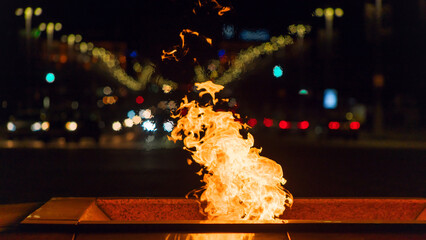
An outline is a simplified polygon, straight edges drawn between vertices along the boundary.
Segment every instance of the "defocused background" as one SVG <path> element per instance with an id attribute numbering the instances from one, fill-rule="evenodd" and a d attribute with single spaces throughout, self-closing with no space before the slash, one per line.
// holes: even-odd
<path id="1" fill-rule="evenodd" d="M 196 166 L 186 166 L 187 153 L 166 139 L 177 120 L 170 117 L 185 94 L 193 95 L 194 83 L 211 79 L 226 86 L 220 97 L 230 98 L 228 104 L 217 108 L 240 113 L 242 121 L 251 126 L 257 147 L 263 147 L 265 155 L 282 164 L 289 188 L 297 196 L 426 196 L 426 150 L 426 101 L 424 95 L 426 75 L 426 0 L 374 0 L 352 1 L 335 0 L 275 1 L 208 1 L 201 7 L 196 0 L 99 1 L 29 1 L 17 0 L 0 2 L 1 35 L 0 40 L 0 202 L 39 201 L 54 196 L 181 196 L 199 185 Z M 185 34 L 185 55 L 179 35 L 184 28 L 200 34 Z M 162 59 L 163 51 L 169 52 L 178 49 L 177 59 Z M 218 15 L 218 5 L 232 6 L 230 11 Z M 205 39 L 212 38 L 212 46 Z"/>

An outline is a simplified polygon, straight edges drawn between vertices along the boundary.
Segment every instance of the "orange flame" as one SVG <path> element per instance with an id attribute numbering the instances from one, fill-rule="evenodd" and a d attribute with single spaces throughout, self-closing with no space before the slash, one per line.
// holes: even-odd
<path id="1" fill-rule="evenodd" d="M 231 10 L 231 7 L 227 6 L 223 6 L 219 4 L 216 0 L 204 0 L 202 4 L 201 0 L 198 0 L 198 5 L 199 7 L 203 7 L 203 6 L 208 4 L 208 2 L 212 3 L 214 5 L 213 8 L 215 9 L 219 9 L 218 11 L 218 15 L 221 16 L 223 16 L 225 12 L 227 12 Z M 193 12 L 195 15 L 196 13 L 196 11 L 194 7 Z"/>
<path id="2" fill-rule="evenodd" d="M 202 181 L 206 184 L 199 190 L 195 190 L 194 193 L 203 191 L 199 200 L 205 205 L 204 211 L 209 219 L 226 220 L 273 220 L 282 214 L 287 206 L 291 206 L 293 201 L 292 195 L 283 188 L 286 181 L 283 177 L 283 172 L 281 166 L 272 160 L 259 155 L 261 149 L 254 148 L 254 138 L 249 132 L 246 139 L 239 133 L 243 129 L 249 129 L 248 125 L 235 120 L 240 117 L 230 112 L 214 111 L 212 106 L 220 100 L 214 95 L 225 87 L 209 82 L 194 84 L 200 92 L 198 96 L 210 95 L 213 104 L 209 104 L 201 107 L 198 102 L 194 101 L 189 102 L 188 98 L 184 96 L 183 101 L 178 109 L 178 114 L 172 117 L 180 117 L 169 139 L 173 141 L 183 140 L 184 148 L 192 153 L 192 159 L 203 167 L 205 173 Z"/>
<path id="3" fill-rule="evenodd" d="M 188 54 L 189 49 L 187 45 L 186 43 L 185 45 L 185 34 L 191 34 L 200 37 L 210 45 L 212 45 L 212 39 L 199 34 L 198 32 L 193 31 L 189 29 L 183 29 L 180 33 L 179 35 L 182 43 L 180 47 L 178 45 L 177 45 L 173 47 L 174 49 L 170 51 L 166 51 L 164 50 L 162 51 L 163 53 L 161 57 L 162 60 L 169 59 L 173 59 L 176 61 L 180 61 L 178 60 Z M 179 47 L 182 51 L 178 51 Z M 180 56 L 177 55 L 179 54 Z"/>

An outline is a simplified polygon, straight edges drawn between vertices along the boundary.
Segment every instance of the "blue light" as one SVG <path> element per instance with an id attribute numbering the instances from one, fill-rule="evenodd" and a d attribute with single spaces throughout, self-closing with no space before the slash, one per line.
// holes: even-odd
<path id="1" fill-rule="evenodd" d="M 137 52 L 136 51 L 133 51 L 130 53 L 130 57 L 135 58 L 137 57 Z"/>
<path id="2" fill-rule="evenodd" d="M 273 68 L 273 73 L 274 77 L 276 77 L 277 78 L 282 77 L 283 73 L 283 70 L 281 66 L 277 65 Z"/>
<path id="3" fill-rule="evenodd" d="M 326 109 L 335 109 L 337 106 L 338 101 L 337 90 L 333 89 L 325 89 L 324 92 L 323 107 Z"/>
<path id="4" fill-rule="evenodd" d="M 131 119 L 136 116 L 136 114 L 134 110 L 130 110 L 127 114 L 127 117 Z"/>
<path id="5" fill-rule="evenodd" d="M 52 73 L 47 73 L 45 78 L 48 83 L 53 83 L 55 80 L 55 75 Z"/>
<path id="6" fill-rule="evenodd" d="M 218 56 L 221 57 L 223 57 L 225 54 L 226 53 L 224 49 L 220 49 L 218 52 Z"/>
<path id="7" fill-rule="evenodd" d="M 223 25 L 222 33 L 225 39 L 230 39 L 234 37 L 235 33 L 235 27 L 232 25 Z"/>
<path id="8" fill-rule="evenodd" d="M 250 30 L 245 30 L 245 29 L 240 32 L 240 38 L 245 41 L 269 41 L 270 37 L 269 31 L 265 29 L 260 29 L 252 31 Z"/>

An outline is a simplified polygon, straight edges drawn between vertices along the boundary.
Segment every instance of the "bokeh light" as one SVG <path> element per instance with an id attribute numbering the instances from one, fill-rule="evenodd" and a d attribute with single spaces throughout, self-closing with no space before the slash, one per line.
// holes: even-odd
<path id="1" fill-rule="evenodd" d="M 136 103 L 138 104 L 142 104 L 144 102 L 144 98 L 142 96 L 138 96 L 137 98 L 136 96 Z"/>
<path id="2" fill-rule="evenodd" d="M 336 8 L 335 11 L 335 15 L 338 17 L 342 17 L 344 15 L 344 11 L 340 8 Z"/>
<path id="3" fill-rule="evenodd" d="M 34 15 L 36 16 L 40 16 L 42 13 L 42 8 L 39 7 L 34 10 Z"/>
<path id="4" fill-rule="evenodd" d="M 47 73 L 45 78 L 48 83 L 53 83 L 55 80 L 55 75 L 52 73 Z"/>
<path id="5" fill-rule="evenodd" d="M 75 131 L 77 129 L 78 125 L 75 121 L 69 121 L 71 122 L 67 122 L 65 126 L 65 128 L 69 131 Z"/>
<path id="6" fill-rule="evenodd" d="M 278 65 L 274 66 L 273 71 L 273 73 L 274 77 L 278 78 L 283 76 L 283 70 L 281 66 Z"/>
<path id="7" fill-rule="evenodd" d="M 154 121 L 150 120 L 147 120 L 143 122 L 142 126 L 144 130 L 149 131 L 156 131 L 157 129 L 156 130 L 156 125 Z"/>
<path id="8" fill-rule="evenodd" d="M 112 124 L 112 129 L 115 131 L 120 131 L 122 128 L 122 124 L 119 122 L 117 121 Z"/>
<path id="9" fill-rule="evenodd" d="M 251 127 L 255 127 L 257 124 L 257 120 L 253 118 L 252 118 L 248 120 L 247 124 Z"/>
<path id="10" fill-rule="evenodd" d="M 351 122 L 350 125 L 350 129 L 354 130 L 358 130 L 360 127 L 360 123 L 355 121 L 356 122 Z"/>
<path id="11" fill-rule="evenodd" d="M 264 118 L 263 124 L 267 127 L 272 127 L 273 123 L 273 119 L 268 118 Z"/>
<path id="12" fill-rule="evenodd" d="M 298 128 L 304 130 L 308 128 L 309 128 L 309 122 L 307 121 L 302 121 L 298 123 Z"/>
<path id="13" fill-rule="evenodd" d="M 282 129 L 289 129 L 291 126 L 290 122 L 282 120 L 282 121 L 279 122 L 279 127 Z"/>
<path id="14" fill-rule="evenodd" d="M 15 130 L 16 132 L 16 127 L 14 123 L 10 122 L 9 123 L 8 121 L 7 126 L 8 131 L 14 132 Z"/>
<path id="15" fill-rule="evenodd" d="M 163 123 L 163 127 L 164 131 L 168 132 L 172 132 L 172 131 L 174 127 L 174 122 L 170 120 L 167 121 Z"/>

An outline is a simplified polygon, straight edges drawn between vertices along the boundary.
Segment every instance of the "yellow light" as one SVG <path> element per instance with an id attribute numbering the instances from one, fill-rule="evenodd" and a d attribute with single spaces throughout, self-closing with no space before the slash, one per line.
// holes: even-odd
<path id="1" fill-rule="evenodd" d="M 132 119 L 128 118 L 124 120 L 124 126 L 127 127 L 132 127 L 134 123 Z"/>
<path id="2" fill-rule="evenodd" d="M 112 124 L 112 128 L 114 131 L 118 131 L 121 130 L 122 126 L 120 122 L 117 121 Z"/>
<path id="3" fill-rule="evenodd" d="M 47 131 L 48 130 L 50 126 L 49 122 L 46 121 L 42 123 L 41 126 L 41 127 L 43 131 Z"/>
<path id="4" fill-rule="evenodd" d="M 320 17 L 322 17 L 324 14 L 324 12 L 322 8 L 319 8 L 315 9 L 315 16 Z"/>
<path id="5" fill-rule="evenodd" d="M 140 116 L 137 115 L 133 117 L 132 120 L 134 124 L 140 124 L 142 120 Z"/>
<path id="6" fill-rule="evenodd" d="M 75 35 L 75 42 L 78 43 L 82 41 L 82 36 L 80 34 L 76 34 L 78 35 Z"/>
<path id="7" fill-rule="evenodd" d="M 78 126 L 76 122 L 72 121 L 71 122 L 67 122 L 65 126 L 68 131 L 74 131 L 76 130 Z"/>
<path id="8" fill-rule="evenodd" d="M 42 14 L 42 8 L 39 7 L 34 10 L 34 15 L 38 16 Z"/>
<path id="9" fill-rule="evenodd" d="M 88 49 L 87 43 L 83 42 L 82 42 L 79 47 L 80 47 L 80 51 L 83 53 L 86 53 Z"/>
<path id="10" fill-rule="evenodd" d="M 344 11 L 340 8 L 336 8 L 335 11 L 335 15 L 338 17 L 342 17 L 344 15 Z"/>
<path id="11" fill-rule="evenodd" d="M 53 33 L 54 29 L 54 23 L 50 22 L 47 24 L 46 31 L 46 32 L 51 33 Z"/>
<path id="12" fill-rule="evenodd" d="M 332 17 L 334 14 L 334 9 L 332 8 L 329 8 L 325 9 L 325 16 L 328 17 Z"/>
<path id="13" fill-rule="evenodd" d="M 16 17 L 17 16 L 21 16 L 23 13 L 23 8 L 17 8 L 15 12 Z"/>
<path id="14" fill-rule="evenodd" d="M 297 29 L 296 25 L 292 24 L 294 25 L 290 25 L 288 28 L 290 33 L 292 34 L 296 33 Z"/>
<path id="15" fill-rule="evenodd" d="M 46 22 L 45 24 L 44 22 L 39 25 L 39 30 L 41 31 L 45 31 L 46 29 Z"/>
<path id="16" fill-rule="evenodd" d="M 33 11 L 31 7 L 27 7 L 25 10 L 24 15 L 25 19 L 28 19 L 32 17 Z"/>
<path id="17" fill-rule="evenodd" d="M 60 23 L 56 23 L 54 27 L 55 31 L 60 31 L 62 28 L 62 24 Z"/>
<path id="18" fill-rule="evenodd" d="M 349 112 L 347 113 L 346 114 L 346 119 L 350 121 L 351 120 L 353 119 L 353 113 Z"/>
<path id="19" fill-rule="evenodd" d="M 67 41 L 68 45 L 73 45 L 75 41 L 75 37 L 76 38 L 74 34 L 70 34 L 69 36 L 68 34 Z"/>
<path id="20" fill-rule="evenodd" d="M 94 48 L 94 44 L 90 42 L 87 44 L 87 46 L 89 51 L 90 51 Z"/>

